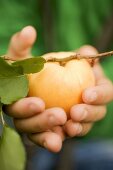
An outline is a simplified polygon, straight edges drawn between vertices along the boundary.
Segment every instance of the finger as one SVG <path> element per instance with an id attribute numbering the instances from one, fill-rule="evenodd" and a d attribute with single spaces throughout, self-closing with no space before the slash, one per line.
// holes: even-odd
<path id="1" fill-rule="evenodd" d="M 62 141 L 64 141 L 66 136 L 66 135 L 62 126 L 56 126 L 52 128 L 52 131 L 59 135 L 61 137 Z"/>
<path id="2" fill-rule="evenodd" d="M 82 47 L 78 49 L 78 51 L 80 54 L 89 55 L 97 54 L 98 52 L 96 48 L 90 45 L 86 45 L 82 46 Z"/>
<path id="3" fill-rule="evenodd" d="M 83 100 L 85 103 L 92 104 L 105 104 L 111 101 L 112 99 L 113 101 L 113 86 L 111 82 L 109 80 L 105 79 L 105 76 L 102 69 L 99 64 L 98 62 L 97 64 L 95 64 L 93 68 L 96 80 L 96 82 L 98 86 L 93 87 L 93 88 L 88 89 L 87 88 L 83 94 Z M 94 54 L 98 53 L 96 49 L 94 47 L 90 46 L 84 46 L 80 48 L 79 51 L 82 54 Z"/>
<path id="4" fill-rule="evenodd" d="M 82 123 L 74 122 L 74 121 L 70 119 L 70 120 L 67 121 L 64 127 L 65 131 L 69 137 L 82 136 L 86 135 L 90 130 L 92 126 L 92 124 L 90 123 Z"/>
<path id="5" fill-rule="evenodd" d="M 98 53 L 97 49 L 94 47 L 90 45 L 86 45 L 82 46 L 82 47 L 78 49 L 78 53 L 80 53 L 82 55 L 94 55 Z M 92 63 L 92 59 L 88 59 L 88 62 L 91 64 Z M 93 63 L 97 63 L 98 59 L 93 60 L 95 62 Z"/>
<path id="6" fill-rule="evenodd" d="M 45 104 L 44 104 L 43 100 L 37 97 L 27 97 L 29 98 L 25 98 L 21 99 L 13 104 L 11 105 L 5 106 L 5 113 L 6 113 L 11 116 L 15 118 L 26 118 L 36 115 L 41 112 L 43 112 L 45 108 Z"/>
<path id="7" fill-rule="evenodd" d="M 49 129 L 53 128 L 54 126 L 63 125 L 65 124 L 66 120 L 67 119 L 66 114 L 63 109 L 59 108 L 50 108 L 52 109 L 48 109 L 41 113 L 37 115 L 30 118 L 24 119 L 15 119 L 14 122 L 15 126 L 20 132 L 33 133 L 42 132 Z"/>
<path id="8" fill-rule="evenodd" d="M 96 50 L 97 49 L 92 46 L 88 45 L 85 45 L 81 47 L 78 51 L 80 54 L 87 55 L 94 55 L 98 53 L 98 51 Z M 100 66 L 99 62 L 95 62 L 95 64 L 92 68 L 94 72 L 96 80 L 98 80 L 105 77 L 105 75 L 103 71 L 101 66 Z"/>
<path id="9" fill-rule="evenodd" d="M 100 64 L 98 63 L 100 62 L 96 63 L 93 67 L 93 71 L 95 76 L 96 83 L 97 85 L 99 81 L 106 78 L 106 77 L 102 68 Z"/>
<path id="10" fill-rule="evenodd" d="M 61 150 L 62 146 L 62 141 L 61 137 L 57 134 L 53 132 L 42 132 L 44 133 L 31 134 L 29 135 L 29 139 L 36 144 L 46 148 L 47 149 L 53 152 L 59 152 Z"/>
<path id="11" fill-rule="evenodd" d="M 93 125 L 92 123 L 82 123 L 82 131 L 75 136 L 81 137 L 79 136 L 84 136 L 89 133 Z"/>
<path id="12" fill-rule="evenodd" d="M 103 79 L 99 81 L 97 86 L 92 87 L 85 90 L 83 93 L 82 97 L 84 102 L 88 104 L 94 104 L 98 105 L 96 104 L 103 104 L 101 105 L 106 104 L 109 102 L 113 100 L 113 84 L 111 83 L 112 82 L 106 79 Z"/>
<path id="13" fill-rule="evenodd" d="M 91 105 L 83 104 L 78 104 L 80 105 L 76 105 L 71 108 L 70 112 L 70 116 L 73 121 L 78 122 L 94 122 L 100 120 L 105 117 L 106 113 L 106 106 L 102 106 L 98 105 L 100 106 Z"/>
<path id="14" fill-rule="evenodd" d="M 11 59 L 20 60 L 18 59 L 23 59 L 30 56 L 30 51 L 32 46 L 36 39 L 36 33 L 35 29 L 31 26 L 26 26 L 28 27 L 23 28 L 20 32 L 16 33 L 11 39 L 8 51 L 8 54 L 7 54 Z"/>

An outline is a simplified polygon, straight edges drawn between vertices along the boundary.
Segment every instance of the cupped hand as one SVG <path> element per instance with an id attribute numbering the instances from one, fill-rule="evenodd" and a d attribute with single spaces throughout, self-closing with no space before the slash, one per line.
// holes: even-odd
<path id="1" fill-rule="evenodd" d="M 100 62 L 96 62 L 92 68 L 93 69 L 96 81 L 96 85 L 93 87 L 88 88 L 83 92 L 82 97 L 84 103 L 82 104 L 78 104 L 72 107 L 70 111 L 70 115 L 71 119 L 67 121 L 64 127 L 65 131 L 70 137 L 79 136 L 83 136 L 87 134 L 91 129 L 92 126 L 94 122 L 98 121 L 104 118 L 106 114 L 106 104 L 111 101 L 113 100 L 113 85 L 111 81 L 105 76 L 103 71 L 99 63 Z M 81 54 L 96 54 L 97 52 L 97 51 L 94 47 L 90 46 L 83 46 L 77 51 Z"/>
<path id="2" fill-rule="evenodd" d="M 96 80 L 96 86 L 89 88 L 84 91 L 82 96 L 84 103 L 73 106 L 70 111 L 70 115 L 71 119 L 67 121 L 66 112 L 61 108 L 55 108 L 45 109 L 45 105 L 43 100 L 39 98 L 33 97 L 29 97 L 22 99 L 18 101 L 12 105 L 9 105 L 6 109 L 7 113 L 14 118 L 14 122 L 17 129 L 18 130 L 24 133 L 27 133 L 30 140 L 37 144 L 42 146 L 48 149 L 53 152 L 58 152 L 62 147 L 62 143 L 64 139 L 66 139 L 67 135 L 70 137 L 78 136 L 82 136 L 89 132 L 94 122 L 100 120 L 105 116 L 106 112 L 106 104 L 113 99 L 113 86 L 110 80 L 106 78 L 99 63 L 96 63 L 93 68 Z M 23 28 L 19 33 L 16 33 L 12 38 L 9 46 L 8 55 L 11 59 L 18 60 L 26 58 L 31 56 L 30 52 L 33 44 L 36 38 L 36 32 L 34 28 L 30 26 Z M 80 53 L 87 54 L 94 54 L 97 52 L 93 47 L 89 46 L 83 46 L 79 51 Z"/>
<path id="3" fill-rule="evenodd" d="M 33 97 L 28 97 L 20 100 L 13 104 L 6 107 L 6 112 L 11 116 L 14 118 L 14 124 L 18 131 L 25 133 L 27 133 L 29 138 L 35 143 L 44 147 L 54 152 L 58 152 L 61 149 L 62 145 L 62 141 L 64 138 L 62 131 L 60 127 L 64 125 L 67 119 L 66 114 L 63 109 L 59 108 L 54 108 L 46 109 L 45 111 L 45 105 L 43 100 L 39 98 Z M 28 26 L 24 28 L 19 32 L 12 36 L 7 54 L 10 59 L 15 60 L 19 60 L 31 57 L 31 49 L 33 44 L 34 44 L 36 37 L 36 32 L 34 28 L 30 26 Z"/>
<path id="4" fill-rule="evenodd" d="M 83 102 L 82 104 L 79 104 L 72 107 L 70 111 L 70 119 L 66 121 L 65 125 L 61 126 L 56 126 L 50 129 L 53 131 L 57 133 L 62 139 L 62 141 L 68 137 L 83 136 L 87 134 L 91 129 L 94 123 L 104 118 L 106 113 L 106 104 L 112 100 L 113 100 L 113 85 L 111 81 L 106 78 L 100 65 L 99 62 L 96 62 L 94 66 L 92 68 L 94 72 L 95 78 L 96 83 L 94 87 L 87 88 L 82 94 Z M 88 46 L 84 46 L 79 49 L 78 53 L 85 54 L 95 54 L 98 52 L 97 51 L 94 47 Z M 52 56 L 64 55 L 64 56 L 68 53 L 66 52 L 62 53 L 52 53 L 51 52 Z M 36 134 L 32 134 L 32 138 L 33 136 L 36 142 L 38 139 L 38 135 Z M 46 57 L 46 58 L 50 56 L 50 54 L 45 54 L 44 57 Z M 68 54 L 69 56 L 69 51 Z"/>

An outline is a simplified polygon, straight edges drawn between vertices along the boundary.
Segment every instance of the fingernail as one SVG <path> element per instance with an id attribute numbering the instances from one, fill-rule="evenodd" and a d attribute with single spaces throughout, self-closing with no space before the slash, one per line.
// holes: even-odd
<path id="1" fill-rule="evenodd" d="M 56 120 L 54 116 L 52 114 L 50 117 L 49 115 L 49 120 L 50 124 L 53 124 L 51 125 L 55 124 Z"/>
<path id="2" fill-rule="evenodd" d="M 81 109 L 83 110 L 78 113 L 79 115 L 79 119 L 80 121 L 85 119 L 87 117 L 88 113 L 89 112 L 85 109 Z"/>
<path id="3" fill-rule="evenodd" d="M 22 36 L 28 36 L 32 33 L 33 29 L 33 28 L 29 26 L 24 28 L 23 28 L 20 33 L 21 33 Z"/>
<path id="4" fill-rule="evenodd" d="M 29 107 L 30 112 L 37 113 L 38 113 L 40 109 L 39 110 L 36 104 L 30 104 Z"/>
<path id="5" fill-rule="evenodd" d="M 88 112 L 86 108 L 82 107 L 77 107 L 74 114 L 72 114 L 72 118 L 73 120 L 79 122 L 77 121 L 81 121 L 87 118 Z"/>
<path id="6" fill-rule="evenodd" d="M 77 134 L 81 133 L 83 129 L 82 125 L 78 123 L 79 124 L 74 125 L 76 126 L 76 132 Z"/>
<path id="7" fill-rule="evenodd" d="M 88 93 L 87 96 L 87 98 L 89 102 L 93 102 L 96 101 L 97 97 L 97 93 L 95 92 L 91 92 L 93 93 Z"/>

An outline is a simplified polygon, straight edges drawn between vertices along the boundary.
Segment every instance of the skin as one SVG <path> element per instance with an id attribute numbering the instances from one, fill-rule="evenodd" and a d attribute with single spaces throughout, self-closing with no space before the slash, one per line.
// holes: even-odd
<path id="1" fill-rule="evenodd" d="M 14 124 L 18 131 L 26 133 L 31 141 L 43 147 L 44 147 L 53 152 L 58 152 L 61 150 L 63 141 L 68 137 L 83 136 L 87 134 L 91 129 L 92 125 L 97 121 L 101 120 L 105 116 L 106 112 L 106 104 L 112 100 L 113 100 L 113 85 L 111 81 L 106 78 L 100 65 L 98 61 L 93 68 L 96 80 L 96 86 L 87 89 L 83 92 L 82 96 L 84 103 L 82 104 L 78 104 L 73 106 L 70 111 L 71 119 L 67 121 L 67 117 L 65 111 L 61 108 L 55 108 L 45 109 L 45 105 L 41 98 L 33 97 L 24 98 L 18 101 L 12 105 L 7 106 L 6 111 L 8 114 L 14 118 Z M 8 52 L 8 56 L 12 59 L 20 60 L 31 56 L 30 52 L 33 45 L 36 39 L 36 32 L 34 28 L 28 25 L 19 32 L 12 36 L 9 46 Z M 96 54 L 97 52 L 95 48 L 91 46 L 82 46 L 78 51 L 79 53 L 84 54 Z"/>

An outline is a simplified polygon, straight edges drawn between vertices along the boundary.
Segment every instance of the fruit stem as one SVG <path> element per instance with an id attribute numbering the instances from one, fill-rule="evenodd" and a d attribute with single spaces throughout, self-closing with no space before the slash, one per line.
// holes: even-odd
<path id="1" fill-rule="evenodd" d="M 112 56 L 113 55 L 113 51 L 109 51 L 111 52 L 107 52 L 93 55 L 82 55 L 78 53 L 73 54 L 75 55 L 71 55 L 68 57 L 60 58 L 56 58 L 51 56 L 50 58 L 45 61 L 49 62 L 47 61 L 52 62 L 66 62 L 70 60 L 77 59 L 94 59 L 101 58 L 109 56 Z"/>
<path id="2" fill-rule="evenodd" d="M 113 55 L 113 51 L 109 51 L 111 52 L 106 52 L 93 55 L 82 55 L 78 53 L 76 53 L 73 55 L 71 55 L 67 57 L 61 58 L 57 58 L 50 56 L 51 57 L 46 60 L 48 62 L 60 62 L 61 64 L 62 65 L 63 65 L 67 62 L 74 59 L 90 59 L 94 60 L 98 58 L 98 59 L 101 58 L 109 56 L 112 56 Z M 9 57 L 5 55 L 1 57 L 5 58 L 4 59 L 4 60 L 17 61 L 13 59 L 12 59 Z"/>
<path id="3" fill-rule="evenodd" d="M 13 59 L 5 55 L 1 56 L 4 60 L 15 61 L 17 60 L 15 59 Z"/>

